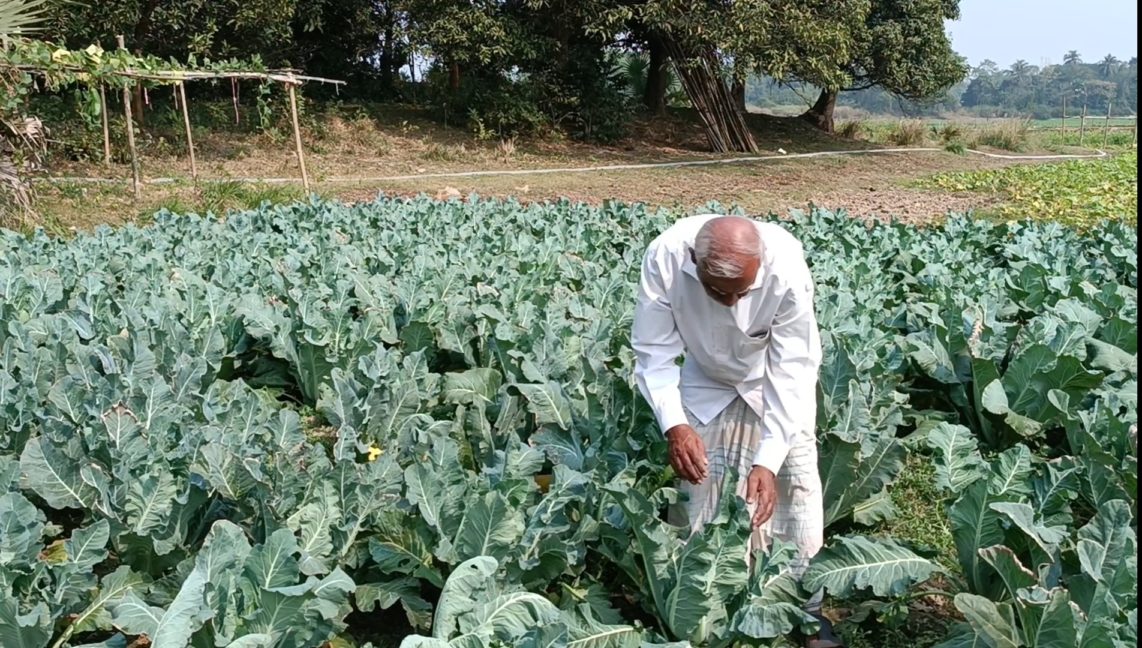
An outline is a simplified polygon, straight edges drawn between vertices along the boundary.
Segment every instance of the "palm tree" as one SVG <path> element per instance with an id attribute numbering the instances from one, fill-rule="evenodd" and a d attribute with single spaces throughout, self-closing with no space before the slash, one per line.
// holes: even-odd
<path id="1" fill-rule="evenodd" d="M 1070 50 L 1064 55 L 1063 59 L 1064 65 L 1078 65 L 1082 63 L 1081 56 L 1077 50 Z"/>
<path id="2" fill-rule="evenodd" d="M 1012 64 L 1009 69 L 1011 76 L 1018 80 L 1022 80 L 1029 72 L 1031 67 L 1029 63 L 1023 59 L 1019 59 Z"/>
<path id="3" fill-rule="evenodd" d="M 0 112 L 0 196 L 7 194 L 24 215 L 31 213 L 32 186 L 24 176 L 25 170 L 40 164 L 46 145 L 42 125 L 38 117 L 5 111 Z M 7 47 L 12 39 L 37 31 L 45 18 L 45 5 L 48 0 L 0 0 L 0 47 Z M 0 96 L 12 97 L 12 88 L 0 80 Z M 0 199 L 0 217 L 5 216 L 8 211 L 4 201 Z"/>
<path id="4" fill-rule="evenodd" d="M 0 0 L 0 38 L 7 39 L 38 31 L 42 22 L 45 18 L 47 0 Z"/>
<path id="5" fill-rule="evenodd" d="M 1113 54 L 1107 54 L 1099 63 L 1099 71 L 1102 78 L 1107 79 L 1116 71 L 1120 63 L 1120 62 Z"/>

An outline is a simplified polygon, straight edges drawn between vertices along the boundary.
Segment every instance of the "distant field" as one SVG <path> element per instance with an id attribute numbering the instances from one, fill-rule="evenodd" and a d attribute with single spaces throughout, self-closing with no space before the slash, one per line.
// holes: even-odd
<path id="1" fill-rule="evenodd" d="M 971 192 L 994 196 L 1002 201 L 993 211 L 999 217 L 1018 219 L 1055 220 L 1072 225 L 1089 226 L 1103 219 L 1121 219 L 1130 222 L 1137 222 L 1137 157 L 1136 150 L 1109 158 L 1097 160 L 1079 160 L 1049 164 L 1012 166 L 998 169 L 940 174 L 920 182 L 920 186 L 954 193 Z"/>

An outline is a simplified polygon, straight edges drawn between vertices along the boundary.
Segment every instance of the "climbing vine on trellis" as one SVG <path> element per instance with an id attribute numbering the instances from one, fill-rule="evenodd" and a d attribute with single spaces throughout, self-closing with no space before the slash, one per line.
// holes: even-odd
<path id="1" fill-rule="evenodd" d="M 90 122 L 101 118 L 103 126 L 105 164 L 110 162 L 107 110 L 107 92 L 117 90 L 124 93 L 135 195 L 139 194 L 141 184 L 130 114 L 130 90 L 138 87 L 144 90 L 160 86 L 176 86 L 180 96 L 193 177 L 197 178 L 184 86 L 186 81 L 215 81 L 229 79 L 236 94 L 238 81 L 244 79 L 260 81 L 258 115 L 264 122 L 268 117 L 264 84 L 271 82 L 283 83 L 288 87 L 294 127 L 295 145 L 303 182 L 308 189 L 309 181 L 305 167 L 296 112 L 295 86 L 311 81 L 341 85 L 343 81 L 301 75 L 291 70 L 269 70 L 258 57 L 248 60 L 229 59 L 220 61 L 189 59 L 186 63 L 133 53 L 121 46 L 107 51 L 95 44 L 81 50 L 71 50 L 46 41 L 18 37 L 5 39 L 0 49 L 0 117 L 9 132 L 4 134 L 3 158 L 0 162 L 0 183 L 17 205 L 26 213 L 31 209 L 31 186 L 26 177 L 40 166 L 46 145 L 42 125 L 36 117 L 28 115 L 29 98 L 36 91 L 56 92 L 72 86 L 80 90 L 85 118 Z M 6 212 L 9 205 L 0 205 Z"/>

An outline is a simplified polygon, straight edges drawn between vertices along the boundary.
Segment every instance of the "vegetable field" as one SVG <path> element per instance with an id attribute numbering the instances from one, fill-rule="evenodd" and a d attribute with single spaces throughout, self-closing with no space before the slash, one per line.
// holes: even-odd
<path id="1" fill-rule="evenodd" d="M 1003 169 L 941 174 L 921 181 L 919 185 L 955 192 L 968 191 L 995 195 L 1004 202 L 996 209 L 997 215 L 1006 218 L 1028 218 L 1057 220 L 1080 227 L 1091 225 L 1105 219 L 1120 219 L 1133 223 L 1137 223 L 1137 152 L 1131 151 L 1100 160 L 1074 160 L 1063 163 L 1009 166 Z"/>
<path id="2" fill-rule="evenodd" d="M 662 508 L 677 496 L 652 415 L 633 387 L 628 333 L 642 251 L 672 217 L 630 205 L 379 199 L 369 204 L 299 203 L 211 218 L 162 212 L 151 227 L 104 228 L 72 240 L 4 234 L 0 240 L 0 585 L 0 646 L 122 648 L 145 636 L 151 648 L 375 646 L 422 648 L 766 645 L 814 624 L 798 610 L 806 594 L 782 571 L 792 548 L 779 545 L 744 570 L 748 529 L 742 501 L 727 497 L 722 516 L 693 539 L 662 521 Z M 1056 224 L 951 219 L 937 228 L 863 222 L 816 210 L 786 223 L 803 240 L 815 278 L 825 357 L 819 386 L 818 436 L 826 505 L 826 548 L 812 563 L 804 585 L 884 611 L 938 586 L 961 616 L 943 646 L 1126 647 L 1137 642 L 1137 239 L 1132 227 L 1110 222 L 1080 233 Z M 956 550 L 956 564 L 944 564 L 928 549 L 869 532 L 896 512 L 888 495 L 911 454 L 931 462 Z"/>

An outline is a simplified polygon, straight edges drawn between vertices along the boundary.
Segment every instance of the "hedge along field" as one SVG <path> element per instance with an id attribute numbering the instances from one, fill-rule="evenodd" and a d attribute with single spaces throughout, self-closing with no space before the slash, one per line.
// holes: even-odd
<path id="1" fill-rule="evenodd" d="M 813 623 L 798 611 L 805 594 L 782 571 L 792 548 L 778 545 L 747 574 L 740 566 L 749 531 L 742 501 L 728 497 L 720 518 L 692 540 L 660 519 L 661 507 L 677 497 L 654 418 L 633 387 L 628 333 L 641 253 L 673 216 L 634 205 L 521 204 L 473 198 L 469 201 L 393 200 L 353 205 L 314 201 L 232 214 L 225 219 L 161 212 L 150 227 L 102 228 L 69 241 L 4 233 L 0 246 L 0 603 L 0 646 L 121 646 L 144 635 L 153 647 L 374 645 L 368 620 L 385 608 L 409 619 L 402 647 L 518 646 L 763 645 Z M 962 618 L 943 646 L 1134 646 L 1136 641 L 1137 238 L 1133 229 L 1110 221 L 1081 233 L 1059 225 L 950 218 L 937 228 L 860 221 L 816 210 L 785 222 L 804 241 L 815 278 L 825 354 L 819 389 L 818 430 L 828 543 L 806 574 L 807 585 L 848 601 L 896 602 L 943 582 Z M 956 568 L 943 568 L 926 548 L 869 533 L 896 513 L 889 495 L 910 454 L 931 463 L 956 548 Z"/>

